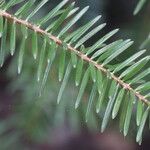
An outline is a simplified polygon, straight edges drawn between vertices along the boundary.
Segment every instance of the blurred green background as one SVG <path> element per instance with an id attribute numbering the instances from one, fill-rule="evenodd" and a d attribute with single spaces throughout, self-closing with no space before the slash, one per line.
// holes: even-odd
<path id="1" fill-rule="evenodd" d="M 115 149 L 113 150 L 126 149 L 130 150 L 141 149 L 146 150 L 147 144 L 149 144 L 150 137 L 149 130 L 145 129 L 145 134 L 141 148 L 134 141 L 134 133 L 136 132 L 134 128 L 134 122 L 131 127 L 129 136 L 125 139 L 119 132 L 119 128 L 116 124 L 116 120 L 110 124 L 107 130 L 104 134 L 100 134 L 100 127 L 101 117 L 92 112 L 88 123 L 85 123 L 84 113 L 86 109 L 86 99 L 89 92 L 88 88 L 81 106 L 78 110 L 73 109 L 75 98 L 78 92 L 78 88 L 75 87 L 74 82 L 70 79 L 60 104 L 56 104 L 57 95 L 59 90 L 60 84 L 58 80 L 58 60 L 55 60 L 51 73 L 47 82 L 46 87 L 41 97 L 37 97 L 36 66 L 37 62 L 30 56 L 30 45 L 28 45 L 27 52 L 23 66 L 23 70 L 21 75 L 17 75 L 17 71 L 16 58 L 18 54 L 17 52 L 13 58 L 9 56 L 6 60 L 4 66 L 0 71 L 0 150 L 42 150 L 59 149 L 63 150 L 86 149 L 97 150 L 102 148 L 100 147 L 107 147 L 104 149 Z M 72 30 L 84 24 L 89 20 L 100 14 L 103 16 L 99 23 L 108 23 L 104 30 L 95 35 L 86 45 L 89 46 L 109 31 L 116 28 L 120 28 L 120 32 L 111 39 L 112 41 L 118 39 L 131 39 L 135 41 L 134 45 L 128 51 L 128 53 L 124 53 L 119 59 L 121 60 L 127 58 L 132 54 L 139 51 L 141 45 L 148 35 L 150 31 L 150 3 L 147 2 L 143 9 L 137 16 L 133 16 L 134 9 L 138 1 L 136 0 L 75 0 L 77 6 L 82 8 L 88 5 L 91 6 L 89 10 L 79 22 L 70 30 Z M 35 19 L 39 18 L 47 13 L 51 9 L 57 5 L 62 0 L 49 0 L 48 4 L 44 7 L 39 12 L 34 18 Z M 150 54 L 150 43 L 145 46 L 147 50 L 147 54 Z M 18 44 L 20 41 L 20 33 L 18 33 L 17 42 Z M 14 11 L 18 8 L 14 7 L 12 11 Z M 73 72 L 71 77 L 73 79 Z M 149 76 L 147 80 L 150 80 Z"/>

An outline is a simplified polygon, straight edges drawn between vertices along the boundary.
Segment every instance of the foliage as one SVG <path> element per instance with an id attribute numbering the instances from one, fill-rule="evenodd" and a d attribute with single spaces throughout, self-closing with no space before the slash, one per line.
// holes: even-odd
<path id="1" fill-rule="evenodd" d="M 58 74 L 58 78 L 61 83 L 61 85 L 57 99 L 57 103 L 61 104 L 62 97 L 69 79 L 70 78 L 75 81 L 75 84 L 78 88 L 78 94 L 75 103 L 75 109 L 79 109 L 80 103 L 84 109 L 85 118 L 87 125 L 92 114 L 102 118 L 101 131 L 102 133 L 104 131 L 110 119 L 118 118 L 120 129 L 126 137 L 127 133 L 128 135 L 132 115 L 136 108 L 136 117 L 133 116 L 136 122 L 137 128 L 137 132 L 136 141 L 141 143 L 142 139 L 142 133 L 149 114 L 150 86 L 150 82 L 145 81 L 145 77 L 150 75 L 150 69 L 148 65 L 147 69 L 143 69 L 149 62 L 150 56 L 141 57 L 147 50 L 142 50 L 136 53 L 132 56 L 121 61 L 119 59 L 123 53 L 128 52 L 128 48 L 134 43 L 130 39 L 124 40 L 120 39 L 110 43 L 108 42 L 110 38 L 118 32 L 118 29 L 113 30 L 102 37 L 90 47 L 85 47 L 85 43 L 98 32 L 104 28 L 106 24 L 102 24 L 95 27 L 95 25 L 101 17 L 99 15 L 78 29 L 70 33 L 69 31 L 81 17 L 85 14 L 89 7 L 86 7 L 79 11 L 78 8 L 74 7 L 75 3 L 68 4 L 66 7 L 68 0 L 64 0 L 39 20 L 31 20 L 41 7 L 43 7 L 49 0 L 42 0 L 37 5 L 36 0 L 24 2 L 24 0 L 10 0 L 9 2 L 1 1 L 0 4 L 0 33 L 1 37 L 0 60 L 0 65 L 3 66 L 5 59 L 9 54 L 14 55 L 16 50 L 19 45 L 18 57 L 14 56 L 17 61 L 19 74 L 21 73 L 23 66 L 29 58 L 32 52 L 33 57 L 36 61 L 34 72 L 37 70 L 36 79 L 37 79 L 37 83 L 35 87 L 35 91 L 38 91 L 41 98 L 44 94 L 45 84 L 47 83 L 52 72 L 52 63 Z M 86 89 L 90 91 L 89 97 L 85 104 L 82 102 Z M 17 32 L 22 33 L 22 38 L 20 43 L 21 44 L 16 44 Z M 18 10 L 12 14 L 10 9 L 16 5 L 19 6 Z M 56 61 L 59 61 L 59 65 L 57 70 Z M 29 87 L 28 92 L 34 90 Z M 39 108 L 40 103 L 37 102 L 37 108 Z M 32 51 L 27 52 L 26 47 Z M 136 13 L 140 10 L 138 8 L 135 12 Z M 34 9 L 30 9 L 35 5 Z M 7 30 L 9 26 L 11 30 Z M 6 47 L 8 43 L 9 48 Z"/>
<path id="2" fill-rule="evenodd" d="M 139 0 L 139 1 L 134 11 L 134 15 L 136 15 L 142 8 L 146 2 L 148 0 Z"/>

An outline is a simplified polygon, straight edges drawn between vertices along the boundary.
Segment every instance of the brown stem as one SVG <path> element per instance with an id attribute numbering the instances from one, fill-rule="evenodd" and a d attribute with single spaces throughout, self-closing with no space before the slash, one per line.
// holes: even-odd
<path id="1" fill-rule="evenodd" d="M 61 40 L 40 28 L 38 26 L 28 22 L 28 21 L 20 19 L 19 19 L 5 11 L 1 10 L 0 11 L 0 16 L 2 16 L 6 18 L 16 22 L 17 23 L 25 26 L 32 30 L 33 30 L 38 33 L 43 35 L 47 35 L 51 40 L 55 41 L 58 45 L 62 45 L 62 41 Z M 118 83 L 125 89 L 133 92 L 136 97 L 143 102 L 149 106 L 150 104 L 150 102 L 145 98 L 146 97 L 142 95 L 133 89 L 131 86 L 120 79 L 113 74 L 111 74 L 112 79 L 113 79 Z M 100 64 L 99 64 L 81 52 L 69 45 L 68 46 L 68 50 L 75 52 L 76 54 L 77 55 L 82 59 L 89 63 L 92 63 L 96 68 L 100 70 L 106 74 L 107 74 L 110 72 Z"/>

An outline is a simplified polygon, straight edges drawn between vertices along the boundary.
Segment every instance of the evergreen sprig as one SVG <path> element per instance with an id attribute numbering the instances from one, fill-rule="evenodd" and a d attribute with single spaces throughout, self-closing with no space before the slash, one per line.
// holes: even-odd
<path id="1" fill-rule="evenodd" d="M 106 34 L 90 47 L 85 47 L 84 43 L 88 41 L 91 37 L 104 28 L 106 24 L 102 24 L 92 29 L 95 24 L 102 16 L 98 16 L 95 18 L 71 33 L 68 32 L 81 17 L 85 14 L 89 7 L 86 7 L 79 11 L 75 6 L 75 2 L 67 5 L 68 0 L 64 0 L 51 10 L 47 15 L 36 21 L 31 21 L 34 16 L 49 0 L 42 0 L 35 6 L 37 0 L 30 0 L 26 2 L 23 0 L 10 0 L 9 2 L 1 1 L 0 4 L 0 33 L 1 37 L 0 60 L 0 65 L 3 66 L 6 54 L 6 50 L 7 38 L 9 38 L 9 44 L 10 54 L 14 55 L 16 48 L 16 33 L 19 29 L 18 25 L 20 25 L 22 37 L 20 45 L 18 60 L 18 73 L 20 73 L 22 69 L 24 61 L 25 49 L 26 45 L 30 43 L 26 40 L 31 37 L 31 46 L 33 57 L 34 59 L 38 59 L 37 74 L 37 80 L 40 85 L 40 96 L 44 88 L 54 60 L 55 58 L 60 60 L 58 72 L 59 76 L 59 81 L 63 81 L 62 82 L 56 103 L 60 103 L 64 91 L 72 70 L 76 69 L 75 79 L 75 83 L 79 88 L 78 95 L 75 104 L 76 110 L 79 106 L 86 88 L 89 83 L 89 79 L 93 84 L 87 105 L 86 120 L 87 122 L 95 100 L 96 100 L 95 110 L 98 114 L 107 103 L 101 126 L 101 131 L 104 131 L 111 117 L 113 119 L 120 115 L 120 129 L 126 137 L 128 132 L 134 106 L 136 108 L 137 113 L 136 122 L 138 129 L 136 141 L 140 143 L 142 139 L 142 133 L 149 113 L 150 97 L 150 82 L 147 82 L 143 79 L 150 74 L 150 67 L 143 71 L 143 67 L 149 62 L 150 56 L 142 57 L 146 50 L 142 50 L 134 54 L 134 55 L 119 63 L 116 63 L 116 59 L 134 43 L 130 39 L 126 40 L 118 40 L 108 44 L 106 44 L 108 39 L 118 32 L 118 29 L 113 30 Z M 22 4 L 14 14 L 9 13 L 9 9 L 18 4 Z M 70 61 L 66 62 L 66 53 L 70 54 Z M 8 24 L 12 26 L 8 35 Z M 41 38 L 43 41 L 40 49 L 39 42 Z M 61 50 L 59 57 L 55 54 L 59 50 Z M 50 20 L 51 24 L 47 24 Z M 86 71 L 83 71 L 85 67 Z"/>

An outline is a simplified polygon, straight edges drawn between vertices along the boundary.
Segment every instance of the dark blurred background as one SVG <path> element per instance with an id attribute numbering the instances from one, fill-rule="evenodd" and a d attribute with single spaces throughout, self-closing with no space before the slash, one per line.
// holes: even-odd
<path id="1" fill-rule="evenodd" d="M 102 134 L 99 131 L 100 126 L 99 124 L 94 127 L 93 122 L 88 126 L 83 122 L 82 109 L 71 112 L 70 108 L 71 104 L 70 100 L 76 93 L 77 91 L 70 82 L 64 97 L 64 103 L 60 104 L 60 106 L 56 106 L 56 97 L 60 84 L 57 80 L 56 74 L 52 72 L 53 81 L 49 81 L 50 85 L 47 85 L 47 90 L 41 99 L 35 100 L 34 94 L 34 83 L 32 83 L 33 78 L 31 76 L 34 69 L 34 63 L 27 58 L 28 60 L 25 65 L 24 74 L 22 73 L 21 77 L 17 75 L 14 70 L 16 69 L 12 58 L 8 57 L 3 68 L 0 71 L 0 150 L 5 150 L 9 149 L 16 150 L 83 150 L 135 150 L 148 150 L 150 146 L 150 137 L 149 130 L 145 130 L 143 141 L 141 146 L 135 143 L 135 135 L 134 137 L 135 130 L 133 125 L 129 136 L 125 138 L 120 134 L 118 126 L 115 123 L 111 124 L 107 131 Z M 128 57 L 132 54 L 138 51 L 141 44 L 149 34 L 150 30 L 150 3 L 147 3 L 142 10 L 137 16 L 133 16 L 133 12 L 138 0 L 75 0 L 77 6 L 82 8 L 88 5 L 91 6 L 89 10 L 74 28 L 83 24 L 89 20 L 100 14 L 103 16 L 99 23 L 108 23 L 104 30 L 95 35 L 86 45 L 90 45 L 99 39 L 103 35 L 115 28 L 120 28 L 120 32 L 111 40 L 122 38 L 123 39 L 131 39 L 135 41 L 134 45 L 123 57 Z M 62 0 L 49 0 L 49 3 L 40 12 L 36 17 L 44 15 L 52 8 Z M 147 54 L 150 54 L 149 47 L 147 46 Z"/>

